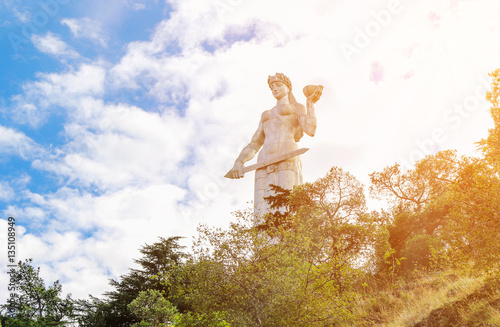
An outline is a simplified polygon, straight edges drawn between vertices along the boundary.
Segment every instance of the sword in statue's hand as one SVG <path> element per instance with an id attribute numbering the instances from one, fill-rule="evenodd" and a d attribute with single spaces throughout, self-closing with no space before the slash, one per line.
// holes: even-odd
<path id="1" fill-rule="evenodd" d="M 260 169 L 273 164 L 278 163 L 291 158 L 302 154 L 308 151 L 310 148 L 302 148 L 280 155 L 273 159 L 268 160 L 261 163 L 254 164 L 246 167 L 242 167 L 242 173 L 244 174 L 250 171 Z M 224 177 L 233 179 L 237 178 L 241 178 L 239 173 L 232 168 Z"/>

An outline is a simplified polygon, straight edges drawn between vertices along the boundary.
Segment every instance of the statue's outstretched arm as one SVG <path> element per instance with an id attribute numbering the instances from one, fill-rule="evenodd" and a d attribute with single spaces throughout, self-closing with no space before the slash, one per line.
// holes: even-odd
<path id="1" fill-rule="evenodd" d="M 241 178 L 244 176 L 243 169 L 244 163 L 245 163 L 255 157 L 255 156 L 262 146 L 264 142 L 265 137 L 262 126 L 262 121 L 261 121 L 257 130 L 254 134 L 252 138 L 250 143 L 246 146 L 243 149 L 238 157 L 235 161 L 233 168 L 228 172 L 227 177 L 235 179 L 236 178 Z"/>

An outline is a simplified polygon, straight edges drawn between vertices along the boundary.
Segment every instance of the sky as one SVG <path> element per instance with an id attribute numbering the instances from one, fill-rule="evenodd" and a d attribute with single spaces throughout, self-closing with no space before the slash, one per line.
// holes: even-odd
<path id="1" fill-rule="evenodd" d="M 257 128 L 261 113 L 276 104 L 267 84 L 267 77 L 281 71 L 290 78 L 297 101 L 305 105 L 304 85 L 324 85 L 323 97 L 316 103 L 317 131 L 313 138 L 305 136 L 298 145 L 311 149 L 302 156 L 304 181 L 312 182 L 326 174 L 333 165 L 343 168 L 369 187 L 369 174 L 397 162 L 406 170 L 417 160 L 441 150 L 454 149 L 461 155 L 478 155 L 475 142 L 485 137 L 493 124 L 484 95 L 490 86 L 489 73 L 500 67 L 500 3 L 488 0 L 159 0 L 4 0 L 0 5 L 0 243 L 2 262 L 7 262 L 7 218 L 16 218 L 18 260 L 33 258 L 47 284 L 59 279 L 65 292 L 76 298 L 99 296 L 110 289 L 107 281 L 128 272 L 141 245 L 157 242 L 159 237 L 183 236 L 188 249 L 200 223 L 222 228 L 235 219 L 231 212 L 250 208 L 253 197 L 253 172 L 238 181 L 223 177 Z M 0 299 L 7 299 L 8 276 L 2 263 L 0 279 Z"/>

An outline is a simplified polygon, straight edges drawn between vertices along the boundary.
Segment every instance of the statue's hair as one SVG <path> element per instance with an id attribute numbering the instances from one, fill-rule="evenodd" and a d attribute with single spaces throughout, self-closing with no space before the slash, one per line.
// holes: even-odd
<path id="1" fill-rule="evenodd" d="M 281 73 L 276 73 L 276 75 L 268 77 L 268 84 L 270 88 L 272 82 L 276 79 L 278 80 L 287 86 L 290 92 L 292 91 L 292 84 L 289 78 L 285 75 Z"/>

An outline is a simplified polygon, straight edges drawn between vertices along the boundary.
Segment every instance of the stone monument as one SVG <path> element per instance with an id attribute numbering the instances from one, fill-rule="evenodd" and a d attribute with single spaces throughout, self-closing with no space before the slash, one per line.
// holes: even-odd
<path id="1" fill-rule="evenodd" d="M 261 217 L 270 211 L 269 205 L 264 198 L 272 195 L 271 184 L 290 190 L 296 185 L 302 184 L 302 165 L 299 155 L 309 150 L 305 148 L 299 149 L 297 143 L 305 133 L 313 138 L 315 134 L 317 123 L 314 109 L 314 105 L 321 97 L 323 86 L 308 85 L 303 90 L 307 99 L 306 106 L 298 103 L 292 93 L 292 85 L 288 77 L 281 73 L 277 74 L 268 78 L 268 84 L 277 102 L 273 108 L 262 113 L 258 127 L 249 144 L 243 148 L 235 162 L 233 168 L 224 176 L 233 179 L 242 178 L 247 171 L 255 170 L 254 212 L 257 217 Z M 257 164 L 245 167 L 245 163 L 255 157 L 258 151 Z"/>

